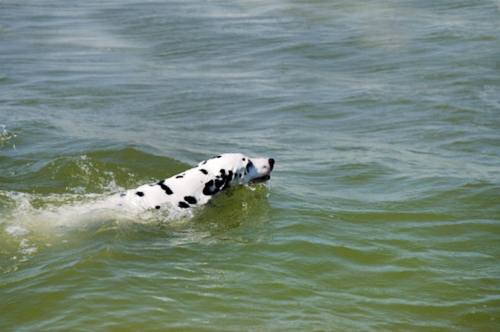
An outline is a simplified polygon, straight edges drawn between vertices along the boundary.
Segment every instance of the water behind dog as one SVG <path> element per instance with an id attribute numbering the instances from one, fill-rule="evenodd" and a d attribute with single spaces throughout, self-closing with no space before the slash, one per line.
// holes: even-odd
<path id="1" fill-rule="evenodd" d="M 498 330 L 500 313 L 500 117 L 498 1 L 233 1 L 165 1 L 1 1 L 0 7 L 0 331 L 247 330 L 263 331 Z M 116 192 L 176 174 L 206 158 L 226 151 L 274 157 L 277 161 L 270 184 L 237 188 L 221 194 L 192 218 L 173 219 L 157 211 L 143 214 L 91 210 L 91 203 Z"/>

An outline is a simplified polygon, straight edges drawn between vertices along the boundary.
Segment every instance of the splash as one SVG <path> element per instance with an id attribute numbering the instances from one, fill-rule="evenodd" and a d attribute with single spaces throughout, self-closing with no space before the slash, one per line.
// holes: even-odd
<path id="1" fill-rule="evenodd" d="M 12 139 L 16 137 L 16 134 L 7 130 L 6 126 L 2 124 L 0 124 L 0 147 L 7 145 L 8 142 Z M 15 150 L 15 144 L 14 144 L 12 146 Z"/>
<path id="2" fill-rule="evenodd" d="M 114 205 L 117 193 L 155 179 L 177 173 L 189 166 L 168 158 L 152 156 L 130 148 L 126 148 L 115 151 L 94 151 L 72 156 L 58 156 L 24 173 L 6 174 L 8 180 L 0 191 L 0 273 L 13 271 L 45 252 L 48 248 L 67 247 L 85 240 L 93 241 L 95 236 L 105 236 L 111 239 L 129 234 L 133 237 L 143 232 L 154 234 L 161 232 L 175 245 L 195 241 L 206 241 L 215 233 L 238 226 L 246 219 L 259 213 L 261 206 L 257 207 L 257 202 L 262 202 L 268 192 L 260 190 L 262 184 L 240 188 L 233 188 L 219 195 L 212 200 L 210 205 L 194 210 L 175 209 L 145 210 L 141 207 Z M 21 182 L 30 184 L 26 188 L 31 192 L 19 192 L 13 184 Z M 136 164 L 136 160 L 147 161 Z"/>
<path id="3" fill-rule="evenodd" d="M 0 196 L 9 200 L 10 210 L 1 217 L 0 221 L 7 233 L 13 236 L 23 236 L 34 233 L 42 234 L 63 233 L 68 230 L 73 230 L 79 228 L 86 228 L 111 222 L 129 223 L 152 223 L 169 221 L 176 218 L 184 217 L 172 210 L 165 209 L 161 212 L 156 210 L 143 210 L 142 208 L 131 206 L 124 208 L 107 204 L 114 193 L 110 192 L 99 194 L 76 194 L 72 193 L 47 195 L 10 192 L 0 192 Z"/>
<path id="4" fill-rule="evenodd" d="M 0 211 L 0 241 L 2 245 L 0 252 L 0 272 L 11 272 L 19 267 L 23 263 L 29 261 L 40 252 L 49 247 L 63 244 L 74 239 L 76 234 L 86 234 L 83 236 L 92 236 L 104 231 L 120 232 L 129 229 L 133 229 L 142 225 L 156 226 L 174 221 L 178 225 L 190 219 L 185 215 L 181 216 L 172 211 L 142 210 L 130 208 L 124 209 L 111 208 L 105 203 L 109 198 L 110 193 L 98 194 L 75 194 L 71 193 L 46 195 L 0 191 L 0 200 L 6 202 L 4 211 Z"/>

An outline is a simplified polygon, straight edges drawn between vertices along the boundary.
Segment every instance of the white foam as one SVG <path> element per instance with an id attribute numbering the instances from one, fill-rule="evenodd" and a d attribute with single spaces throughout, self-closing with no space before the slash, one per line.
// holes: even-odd
<path id="1" fill-rule="evenodd" d="M 2 124 L 0 124 L 0 147 L 5 144 L 12 139 L 16 137 L 16 134 L 10 131 L 8 131 L 6 125 Z M 15 148 L 15 146 L 13 143 L 13 148 Z"/>
<path id="2" fill-rule="evenodd" d="M 5 229 L 8 234 L 14 236 L 22 236 L 28 234 L 29 232 L 27 229 L 21 226 L 17 225 L 7 225 Z"/>
<path id="3" fill-rule="evenodd" d="M 84 228 L 88 226 L 110 221 L 124 223 L 137 223 L 141 224 L 163 222 L 192 216 L 183 211 L 179 211 L 165 209 L 161 211 L 153 210 L 145 210 L 139 206 L 119 206 L 113 203 L 113 193 L 95 194 L 57 194 L 40 196 L 35 194 L 8 192 L 0 192 L 1 195 L 8 198 L 13 206 L 8 213 L 0 217 L 0 225 L 4 225 L 5 232 L 9 235 L 15 237 L 21 237 L 30 234 L 49 234 L 77 228 Z M 107 186 L 116 189 L 116 183 L 111 183 Z M 34 206 L 35 200 L 38 204 L 43 206 Z"/>
<path id="4" fill-rule="evenodd" d="M 19 246 L 20 248 L 20 253 L 24 254 L 25 255 L 31 255 L 37 252 L 38 250 L 38 248 L 36 246 L 32 245 L 28 239 L 24 238 L 25 239 L 22 239 Z"/>
<path id="5" fill-rule="evenodd" d="M 28 261 L 39 252 L 39 249 L 49 246 L 53 243 L 63 242 L 66 237 L 74 230 L 98 227 L 110 222 L 114 225 L 119 224 L 147 223 L 157 223 L 172 218 L 164 211 L 142 211 L 131 209 L 125 209 L 119 210 L 106 207 L 105 203 L 110 194 L 73 194 L 43 195 L 0 191 L 0 196 L 8 203 L 6 213 L 0 214 L 0 239 L 13 244 L 11 256 L 11 260 L 21 263 Z"/>

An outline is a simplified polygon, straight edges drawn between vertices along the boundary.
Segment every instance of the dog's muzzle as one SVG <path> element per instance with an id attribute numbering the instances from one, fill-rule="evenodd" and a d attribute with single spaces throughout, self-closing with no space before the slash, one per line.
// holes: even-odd
<path id="1" fill-rule="evenodd" d="M 271 159 L 268 159 L 269 168 L 267 174 L 264 175 L 253 179 L 249 182 L 254 183 L 260 183 L 268 181 L 271 177 L 270 174 L 274 167 L 275 161 L 273 158 L 269 158 Z"/>

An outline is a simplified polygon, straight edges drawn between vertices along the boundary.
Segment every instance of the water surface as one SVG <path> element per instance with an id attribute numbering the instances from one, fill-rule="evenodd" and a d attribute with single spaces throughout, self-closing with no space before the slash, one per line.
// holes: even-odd
<path id="1" fill-rule="evenodd" d="M 112 1 L 42 1 L 1 1 L 0 6 L 0 331 L 149 331 L 158 330 L 347 331 L 498 330 L 500 326 L 500 138 L 499 1 Z M 278 161 L 270 185 L 253 188 L 238 188 L 222 195 L 191 220 L 170 220 L 163 214 L 148 213 L 138 216 L 67 214 L 65 210 L 120 190 L 172 175 L 214 154 L 233 151 L 273 157 Z"/>

